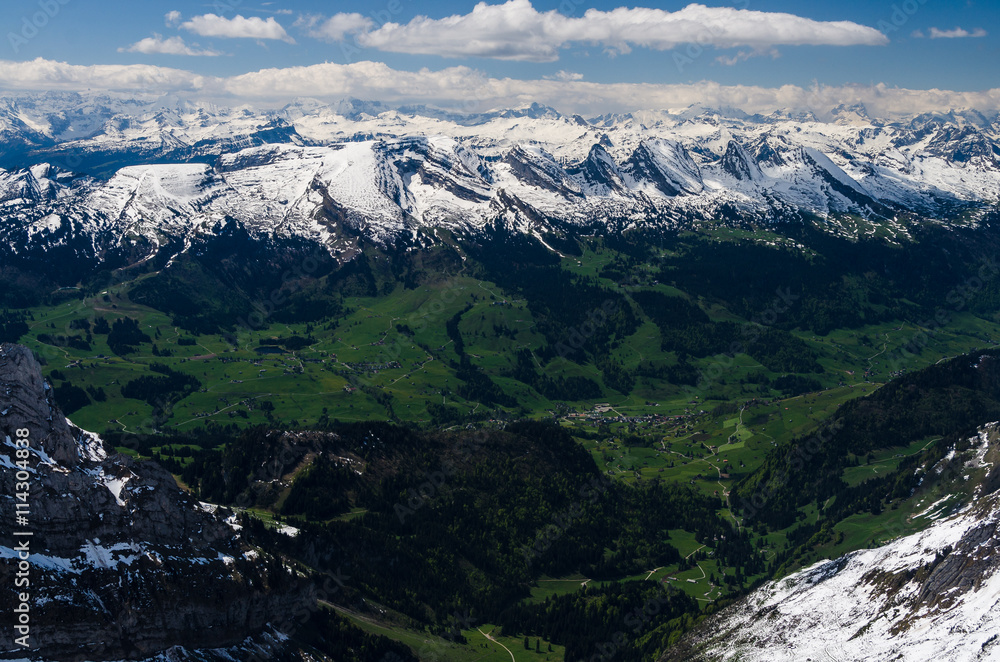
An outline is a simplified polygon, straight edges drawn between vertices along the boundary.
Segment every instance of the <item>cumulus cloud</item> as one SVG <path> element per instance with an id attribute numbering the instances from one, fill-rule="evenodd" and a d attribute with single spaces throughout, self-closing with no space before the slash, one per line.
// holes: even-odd
<path id="1" fill-rule="evenodd" d="M 165 24 L 169 27 L 174 27 L 180 23 L 181 17 L 181 12 L 175 10 L 168 12 L 165 16 Z"/>
<path id="2" fill-rule="evenodd" d="M 265 19 L 254 17 L 247 18 L 240 15 L 230 18 L 226 18 L 212 13 L 194 17 L 179 26 L 184 29 L 206 37 L 239 38 L 251 38 L 261 40 L 280 40 L 289 43 L 295 43 L 282 26 L 272 17 Z"/>
<path id="3" fill-rule="evenodd" d="M 1000 89 L 970 92 L 900 89 L 880 84 L 872 86 L 801 87 L 789 85 L 773 88 L 740 85 L 728 86 L 706 81 L 691 84 L 599 83 L 575 79 L 571 73 L 568 80 L 527 80 L 487 77 L 472 68 L 460 66 L 438 70 L 400 71 L 379 62 L 362 61 L 350 64 L 326 63 L 300 67 L 267 69 L 225 78 L 203 77 L 183 70 L 142 65 L 76 65 L 40 59 L 28 62 L 0 61 L 0 88 L 10 91 L 43 90 L 149 90 L 182 95 L 194 99 L 279 106 L 298 95 L 330 100 L 353 97 L 395 104 L 423 103 L 470 113 L 539 102 L 569 113 L 602 113 L 650 109 L 680 111 L 692 105 L 738 108 L 751 113 L 779 110 L 811 110 L 822 116 L 838 105 L 863 103 L 872 116 L 887 117 L 970 108 L 985 112 L 1000 112 Z"/>
<path id="4" fill-rule="evenodd" d="M 355 14 L 337 14 L 327 21 L 333 26 L 330 31 L 318 30 L 316 36 L 339 41 L 353 33 L 356 45 L 385 51 L 453 57 L 482 57 L 506 60 L 548 62 L 558 60 L 559 49 L 575 43 L 600 45 L 610 54 L 627 53 L 634 46 L 666 51 L 687 42 L 724 48 L 742 46 L 763 50 L 778 45 L 884 45 L 889 40 L 876 29 L 848 21 L 816 21 L 786 13 L 767 12 L 692 4 L 675 12 L 651 8 L 617 8 L 607 12 L 589 8 L 582 17 L 567 17 L 555 10 L 537 12 L 529 0 L 509 0 L 503 4 L 478 3 L 470 13 L 437 19 L 419 15 L 404 25 L 390 22 L 373 29 L 373 24 L 362 25 Z"/>
<path id="5" fill-rule="evenodd" d="M 917 30 L 912 33 L 913 37 L 921 38 L 926 37 L 931 39 L 948 38 L 978 38 L 987 36 L 988 32 L 982 28 L 975 28 L 971 31 L 958 27 L 948 30 L 942 30 L 935 27 L 931 27 L 926 35 L 921 30 Z"/>
<path id="6" fill-rule="evenodd" d="M 117 48 L 118 52 L 127 52 L 149 54 L 162 54 L 196 56 L 220 56 L 221 52 L 209 49 L 201 49 L 196 46 L 188 46 L 180 36 L 165 38 L 161 35 L 154 33 L 154 37 L 149 37 L 134 43 L 127 47 Z"/>

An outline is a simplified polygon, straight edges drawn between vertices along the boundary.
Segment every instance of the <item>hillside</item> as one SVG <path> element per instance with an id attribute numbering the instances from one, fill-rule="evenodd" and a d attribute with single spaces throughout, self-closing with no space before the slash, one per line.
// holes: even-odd
<path id="1" fill-rule="evenodd" d="M 931 468 L 946 487 L 942 498 L 922 500 L 919 511 L 906 518 L 930 523 L 922 532 L 897 537 L 884 546 L 817 563 L 784 578 L 764 585 L 711 621 L 662 660 L 793 660 L 830 658 L 841 660 L 990 660 L 997 655 L 998 592 L 1000 588 L 996 548 L 1000 541 L 997 526 L 998 516 L 997 425 L 991 423 L 959 449 L 952 447 L 947 456 Z"/>
<path id="2" fill-rule="evenodd" d="M 31 459 L 53 537 L 37 563 L 47 582 L 36 607 L 45 624 L 65 620 L 67 635 L 39 641 L 40 652 L 65 660 L 90 631 L 106 633 L 111 657 L 150 658 L 180 643 L 192 659 L 245 655 L 255 646 L 277 646 L 289 660 L 501 662 L 670 659 L 860 659 L 866 651 L 918 660 L 993 656 L 990 618 L 975 620 L 995 582 L 995 435 L 1000 413 L 1000 234 L 997 222 L 1000 119 L 969 112 L 878 120 L 856 107 L 822 115 L 706 110 L 579 117 L 538 106 L 477 114 L 304 100 L 270 111 L 114 95 L 50 93 L 15 97 L 0 110 L 0 323 L 8 382 L 30 384 L 0 404 L 4 434 L 20 426 L 24 401 L 47 444 Z M 959 642 L 940 633 L 957 626 L 969 631 Z M 63 594 L 57 588 L 66 578 L 87 578 Z"/>

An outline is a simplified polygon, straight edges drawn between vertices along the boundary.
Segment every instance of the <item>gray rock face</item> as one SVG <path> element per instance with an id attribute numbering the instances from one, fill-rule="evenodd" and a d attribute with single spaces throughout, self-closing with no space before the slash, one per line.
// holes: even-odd
<path id="1" fill-rule="evenodd" d="M 21 346 L 0 345 L 0 412 L 4 412 L 0 419 L 0 425 L 5 435 L 13 436 L 13 429 L 28 427 L 31 431 L 32 444 L 37 448 L 42 448 L 54 461 L 67 466 L 79 464 L 80 455 L 66 419 L 55 411 L 51 388 L 44 382 L 39 366 L 30 352 Z"/>
<path id="2" fill-rule="evenodd" d="M 158 465 L 107 452 L 98 437 L 71 426 L 53 402 L 51 388 L 43 381 L 38 364 L 26 347 L 0 344 L 0 612 L 9 616 L 19 602 L 17 591 L 30 593 L 31 616 L 30 649 L 17 646 L 11 621 L 0 626 L 0 658 L 13 653 L 52 660 L 143 659 L 181 644 L 186 649 L 231 647 L 264 630 L 275 615 L 295 612 L 302 605 L 299 581 L 274 560 L 266 561 L 241 540 L 237 531 L 178 487 L 172 476 Z M 30 531 L 30 587 L 15 589 L 17 531 Z M 19 470 L 28 474 L 27 523 L 17 521 L 16 494 L 25 491 L 17 479 Z M 29 430 L 30 449 L 24 467 L 18 465 L 16 442 L 19 428 Z"/>

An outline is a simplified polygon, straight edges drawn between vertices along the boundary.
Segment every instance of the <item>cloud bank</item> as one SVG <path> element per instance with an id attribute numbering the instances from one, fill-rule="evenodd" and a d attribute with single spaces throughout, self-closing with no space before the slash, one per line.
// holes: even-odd
<path id="1" fill-rule="evenodd" d="M 880 84 L 871 86 L 819 86 L 813 89 L 790 85 L 773 88 L 740 85 L 728 86 L 708 81 L 689 84 L 613 83 L 588 82 L 569 72 L 549 79 L 524 80 L 486 77 L 470 67 L 458 66 L 438 70 L 398 71 L 383 63 L 366 61 L 349 64 L 327 63 L 301 67 L 267 69 L 225 78 L 203 76 L 180 69 L 143 65 L 74 65 L 39 58 L 28 62 L 0 61 L 0 89 L 10 92 L 53 90 L 69 91 L 102 90 L 132 92 L 138 89 L 226 103 L 253 103 L 278 107 L 299 96 L 331 100 L 352 97 L 394 104 L 422 103 L 464 112 L 477 112 L 538 102 L 552 106 L 563 112 L 587 113 L 622 112 L 644 109 L 681 110 L 691 105 L 738 108 L 750 113 L 780 110 L 811 110 L 822 114 L 841 104 L 864 103 L 871 115 L 884 117 L 970 108 L 987 113 L 1000 112 L 1000 89 L 972 92 L 899 89 Z"/>
<path id="2" fill-rule="evenodd" d="M 32 61 L 22 62 L 0 60 L 0 88 L 8 92 L 31 91 L 79 91 L 90 90 L 123 91 L 147 90 L 158 93 L 197 92 L 206 88 L 207 78 L 184 70 L 150 65 L 76 65 L 38 58 Z"/>
<path id="3" fill-rule="evenodd" d="M 675 12 L 651 8 L 619 8 L 609 11 L 589 9 L 580 17 L 568 17 L 556 11 L 537 12 L 529 0 L 509 0 L 503 4 L 492 5 L 481 2 L 468 14 L 435 19 L 420 15 L 404 25 L 390 22 L 376 28 L 372 20 L 358 14 L 337 14 L 311 28 L 309 35 L 334 41 L 345 41 L 351 34 L 357 46 L 392 52 L 450 57 L 479 57 L 518 61 L 549 62 L 557 60 L 561 49 L 574 44 L 599 45 L 612 54 L 628 53 L 634 46 L 665 51 L 690 42 L 722 48 L 745 46 L 762 51 L 778 45 L 885 45 L 889 40 L 878 30 L 848 21 L 816 21 L 791 14 L 692 4 Z"/>

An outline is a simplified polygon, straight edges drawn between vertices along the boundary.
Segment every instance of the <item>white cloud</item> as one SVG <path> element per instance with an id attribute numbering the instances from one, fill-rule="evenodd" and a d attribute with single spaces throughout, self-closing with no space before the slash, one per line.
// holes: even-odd
<path id="1" fill-rule="evenodd" d="M 665 109 L 680 110 L 691 105 L 740 108 L 748 112 L 770 112 L 778 109 L 809 110 L 824 113 L 841 104 L 864 103 L 873 116 L 888 116 L 966 108 L 975 108 L 985 112 L 1000 111 L 1000 89 L 977 92 L 956 92 L 944 90 L 913 90 L 894 88 L 883 85 L 804 88 L 792 85 L 773 88 L 740 85 L 728 86 L 708 81 L 691 84 L 601 83 L 583 81 L 529 80 L 487 78 L 472 68 L 460 66 L 434 71 L 425 68 L 415 72 L 394 70 L 383 63 L 366 61 L 345 65 L 329 63 L 282 69 L 266 69 L 221 80 L 225 92 L 233 96 L 284 101 L 297 95 L 336 99 L 349 96 L 392 103 L 424 103 L 466 111 L 483 111 L 496 108 L 520 106 L 535 102 L 550 105 L 564 112 L 597 113 L 643 109 Z"/>
<path id="2" fill-rule="evenodd" d="M 566 113 L 600 113 L 646 109 L 681 110 L 691 105 L 739 108 L 748 112 L 770 112 L 778 109 L 815 111 L 820 115 L 841 104 L 863 103 L 872 116 L 887 117 L 970 108 L 989 113 L 1000 111 L 1000 89 L 971 92 L 901 89 L 883 85 L 802 88 L 791 84 L 776 88 L 738 85 L 728 86 L 706 81 L 691 84 L 599 83 L 580 80 L 528 80 L 488 78 L 470 67 L 460 66 L 438 70 L 398 71 L 383 63 L 366 61 L 349 64 L 327 63 L 301 67 L 267 69 L 226 78 L 203 77 L 183 70 L 143 65 L 76 65 L 40 59 L 27 62 L 0 61 L 0 88 L 10 91 L 45 90 L 149 90 L 220 102 L 251 102 L 262 105 L 281 106 L 296 95 L 331 100 L 353 97 L 392 103 L 424 103 L 457 110 L 481 111 L 536 102 L 552 106 Z"/>
<path id="3" fill-rule="evenodd" d="M 272 17 L 265 19 L 254 17 L 248 18 L 238 15 L 230 19 L 212 14 L 206 14 L 201 16 L 197 16 L 183 23 L 180 27 L 184 29 L 205 37 L 242 38 L 251 38 L 261 40 L 280 40 L 289 43 L 295 43 L 282 26 Z"/>
<path id="4" fill-rule="evenodd" d="M 164 39 L 161 35 L 154 33 L 153 37 L 146 38 L 134 43 L 127 47 L 118 48 L 118 52 L 127 52 L 149 54 L 163 54 L 197 56 L 220 56 L 221 52 L 208 49 L 201 49 L 196 46 L 192 47 L 187 45 L 181 37 L 177 36 Z"/>
<path id="5" fill-rule="evenodd" d="M 295 13 L 289 9 L 279 9 L 277 10 L 259 10 L 262 11 L 279 15 L 291 15 Z M 275 4 L 274 2 L 265 2 L 261 4 L 265 7 L 269 7 Z"/>
<path id="6" fill-rule="evenodd" d="M 307 34 L 311 37 L 336 41 L 342 41 L 351 35 L 369 31 L 375 24 L 372 19 L 359 13 L 339 13 L 327 19 L 315 16 L 303 17 L 297 21 L 296 26 L 307 28 Z"/>
<path id="7" fill-rule="evenodd" d="M 945 38 L 978 38 L 987 36 L 987 31 L 982 28 L 974 28 L 971 32 L 960 27 L 948 30 L 942 30 L 935 27 L 931 27 L 928 32 L 927 37 L 932 39 Z M 925 35 L 918 30 L 912 35 L 916 37 L 922 37 Z"/>
<path id="8" fill-rule="evenodd" d="M 549 76 L 543 76 L 544 79 L 549 80 L 556 80 L 565 82 L 570 81 L 576 81 L 583 80 L 584 77 L 582 73 L 570 72 L 563 70 L 559 70 L 556 74 Z"/>
<path id="9" fill-rule="evenodd" d="M 175 10 L 168 12 L 165 16 L 165 24 L 169 27 L 173 27 L 179 24 L 181 19 L 181 12 Z"/>
<path id="10" fill-rule="evenodd" d="M 19 62 L 0 60 L 0 88 L 10 91 L 35 90 L 81 91 L 91 89 L 96 90 L 129 91 L 143 89 L 165 93 L 198 93 L 206 88 L 207 78 L 187 71 L 148 65 L 76 65 L 37 58 L 33 61 Z"/>
<path id="11" fill-rule="evenodd" d="M 769 56 L 773 59 L 780 57 L 780 53 L 776 49 L 772 49 L 748 51 L 739 51 L 732 56 L 719 56 L 715 58 L 717 62 L 727 66 L 732 66 L 755 57 L 765 56 Z"/>
<path id="12" fill-rule="evenodd" d="M 607 12 L 589 8 L 582 17 L 566 17 L 555 10 L 537 12 L 529 0 L 509 0 L 503 4 L 491 5 L 480 1 L 469 14 L 434 19 L 419 15 L 405 25 L 391 22 L 374 29 L 359 27 L 357 19 L 353 19 L 355 30 L 332 30 L 325 38 L 342 41 L 348 33 L 356 32 L 356 45 L 385 51 L 453 57 L 483 57 L 508 60 L 546 62 L 558 60 L 560 48 L 576 43 L 601 45 L 611 54 L 628 53 L 633 46 L 666 51 L 687 42 L 726 48 L 740 46 L 763 49 L 778 45 L 884 45 L 889 40 L 876 29 L 848 21 L 816 21 L 786 13 L 766 12 L 691 4 L 675 13 L 653 8 L 617 8 Z M 338 14 L 328 20 L 341 28 L 352 14 Z"/>

